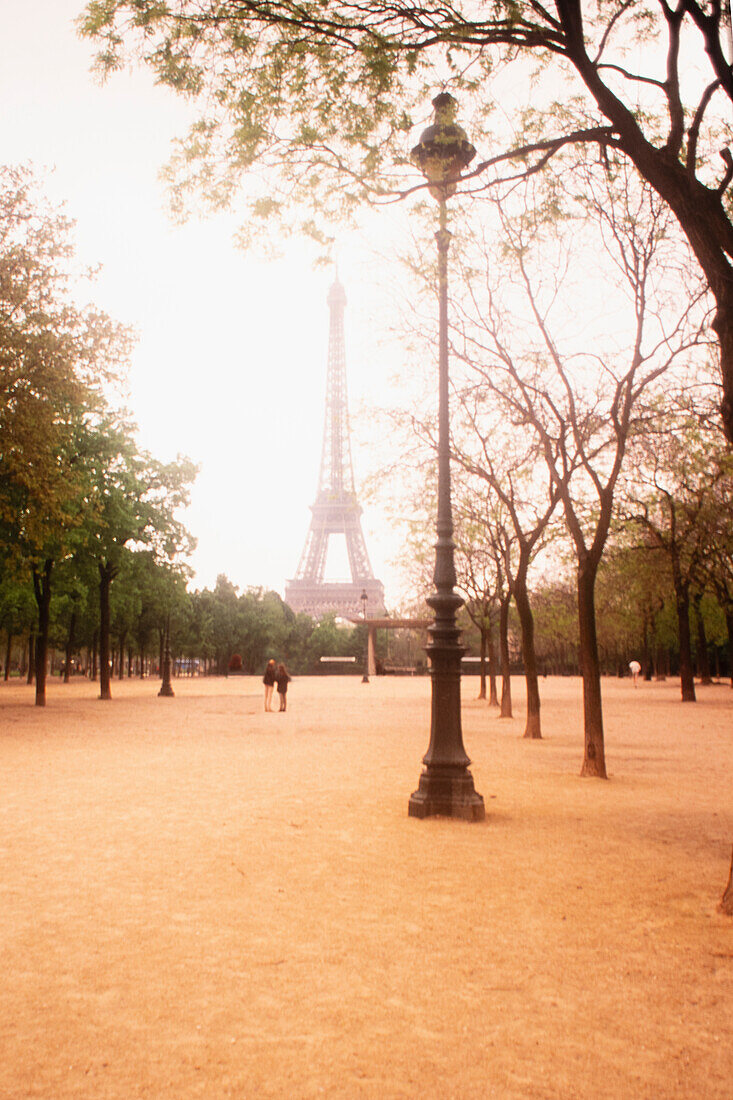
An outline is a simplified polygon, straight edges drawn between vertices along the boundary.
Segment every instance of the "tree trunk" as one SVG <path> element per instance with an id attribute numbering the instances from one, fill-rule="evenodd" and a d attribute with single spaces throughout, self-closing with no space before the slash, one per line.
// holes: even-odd
<path id="1" fill-rule="evenodd" d="M 581 773 L 583 777 L 607 778 L 605 755 L 601 691 L 601 680 L 597 639 L 594 592 L 597 569 L 597 564 L 587 558 L 583 563 L 579 564 L 577 578 L 580 661 L 583 687 L 584 723 L 584 757 Z"/>
<path id="2" fill-rule="evenodd" d="M 46 559 L 44 565 L 42 574 L 35 565 L 32 571 L 34 591 L 38 608 L 39 618 L 38 631 L 35 648 L 35 673 L 36 683 L 35 706 L 46 706 L 46 680 L 50 613 L 51 579 L 53 564 L 52 559 Z"/>
<path id="3" fill-rule="evenodd" d="M 120 631 L 119 640 L 118 663 L 118 680 L 124 680 L 125 676 L 125 663 L 124 661 L 125 645 L 127 630 Z"/>
<path id="4" fill-rule="evenodd" d="M 100 631 L 99 642 L 100 664 L 100 700 L 111 700 L 110 649 L 110 593 L 111 583 L 116 571 L 109 562 L 99 562 L 98 566 L 100 578 L 99 592 L 100 596 Z"/>
<path id="5" fill-rule="evenodd" d="M 7 683 L 9 679 L 11 658 L 12 656 L 12 646 L 13 636 L 12 632 L 8 629 L 7 636 L 6 651 L 4 671 L 4 679 Z"/>
<path id="6" fill-rule="evenodd" d="M 498 706 L 496 663 L 496 652 L 492 624 L 489 622 L 487 633 L 488 666 L 489 686 L 489 706 Z"/>
<path id="7" fill-rule="evenodd" d="M 697 640 L 697 656 L 698 674 L 701 684 L 710 685 L 712 681 L 705 628 L 701 610 L 701 594 L 696 594 L 693 600 L 693 606 L 696 624 Z"/>
<path id="8" fill-rule="evenodd" d="M 733 916 L 733 849 L 731 855 L 731 861 L 728 882 L 719 906 L 719 910 L 727 915 Z"/>
<path id="9" fill-rule="evenodd" d="M 641 658 L 641 676 L 646 681 L 651 681 L 652 677 L 652 659 L 650 641 L 650 634 L 654 624 L 650 620 L 651 618 L 649 608 L 645 607 L 643 613 L 642 653 Z"/>
<path id="10" fill-rule="evenodd" d="M 96 681 L 98 672 L 98 647 L 99 633 L 96 629 L 93 634 L 92 641 L 91 666 L 91 677 L 93 681 Z"/>
<path id="11" fill-rule="evenodd" d="M 31 685 L 34 681 L 35 673 L 35 631 L 31 629 L 29 632 L 28 647 L 28 657 L 27 680 L 27 684 Z"/>
<path id="12" fill-rule="evenodd" d="M 486 660 L 487 648 L 486 627 L 482 624 L 479 628 L 480 634 L 480 663 L 479 670 L 480 674 L 478 700 L 486 700 Z"/>
<path id="13" fill-rule="evenodd" d="M 523 659 L 527 694 L 527 716 L 524 737 L 531 739 L 541 739 L 540 702 L 534 636 L 534 626 L 525 577 L 521 575 L 513 582 L 513 593 L 521 626 Z"/>
<path id="14" fill-rule="evenodd" d="M 511 600 L 511 592 L 501 598 L 500 609 L 500 620 L 499 631 L 500 653 L 502 685 L 500 718 L 512 718 L 510 662 L 508 634 L 509 609 Z"/>
<path id="15" fill-rule="evenodd" d="M 676 581 L 676 603 L 678 623 L 680 656 L 681 701 L 696 701 L 691 650 L 689 611 L 689 592 L 687 587 L 682 581 Z"/>
<path id="16" fill-rule="evenodd" d="M 663 651 L 663 647 L 658 643 L 655 648 L 655 681 L 660 682 L 666 680 L 666 676 Z"/>
<path id="17" fill-rule="evenodd" d="M 63 679 L 64 683 L 69 683 L 71 663 L 73 650 L 76 620 L 76 612 L 74 609 L 71 614 L 70 621 L 65 650 L 65 659 Z"/>

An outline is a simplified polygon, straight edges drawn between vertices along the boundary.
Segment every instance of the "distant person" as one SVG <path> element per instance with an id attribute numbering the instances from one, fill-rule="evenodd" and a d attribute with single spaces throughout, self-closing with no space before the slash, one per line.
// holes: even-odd
<path id="1" fill-rule="evenodd" d="M 285 667 L 282 663 L 278 665 L 276 679 L 277 687 L 277 691 L 279 695 L 280 701 L 279 711 L 282 712 L 286 711 L 287 692 L 287 686 L 291 679 Z"/>
<path id="2" fill-rule="evenodd" d="M 634 685 L 636 688 L 639 674 L 641 670 L 641 666 L 639 662 L 633 659 L 629 664 L 629 668 Z"/>
<path id="3" fill-rule="evenodd" d="M 265 697 L 264 706 L 266 713 L 272 710 L 271 704 L 273 692 L 277 677 L 277 666 L 274 659 L 270 659 L 267 664 L 263 678 L 263 683 L 265 686 Z"/>

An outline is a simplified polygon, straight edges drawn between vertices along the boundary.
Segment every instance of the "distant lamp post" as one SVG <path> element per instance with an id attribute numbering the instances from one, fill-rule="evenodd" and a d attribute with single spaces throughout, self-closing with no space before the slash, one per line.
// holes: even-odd
<path id="1" fill-rule="evenodd" d="M 170 612 L 167 616 L 164 639 L 163 661 L 162 674 L 162 683 L 158 695 L 165 697 L 173 697 L 175 693 L 172 687 L 171 680 L 171 664 L 170 641 Z"/>
<path id="2" fill-rule="evenodd" d="M 443 93 L 432 100 L 435 111 L 433 124 L 424 131 L 411 156 L 429 183 L 429 192 L 439 203 L 439 228 L 436 235 L 438 250 L 439 312 L 438 492 L 436 557 L 434 575 L 435 593 L 426 601 L 434 611 L 434 621 L 428 630 L 429 640 L 426 650 L 431 665 L 431 736 L 417 790 L 409 797 L 408 815 L 422 818 L 439 814 L 478 822 L 486 817 L 483 797 L 476 792 L 462 738 L 460 703 L 460 675 L 463 650 L 455 614 L 463 602 L 456 591 L 450 473 L 448 339 L 448 254 L 451 235 L 447 228 L 447 198 L 455 193 L 458 180 L 476 153 L 465 132 L 456 122 L 457 103 L 451 95 Z"/>
<path id="3" fill-rule="evenodd" d="M 362 679 L 362 683 L 369 683 L 369 638 L 368 625 L 366 631 L 365 670 Z M 363 590 L 360 598 L 362 605 L 363 618 L 366 624 L 367 616 L 367 609 L 368 595 L 365 588 Z"/>

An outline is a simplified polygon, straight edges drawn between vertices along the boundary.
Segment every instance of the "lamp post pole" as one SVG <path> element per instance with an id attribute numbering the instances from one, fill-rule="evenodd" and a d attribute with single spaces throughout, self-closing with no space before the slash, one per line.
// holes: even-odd
<path id="1" fill-rule="evenodd" d="M 365 670 L 362 679 L 362 683 L 369 683 L 369 641 L 368 626 L 366 626 L 365 653 Z M 367 619 L 367 608 L 368 594 L 364 588 L 360 597 L 363 610 L 363 618 L 366 625 Z"/>
<path id="2" fill-rule="evenodd" d="M 426 602 L 434 610 L 434 620 L 429 629 L 428 653 L 431 675 L 431 733 L 418 788 L 409 798 L 408 814 L 419 818 L 440 815 L 479 821 L 486 817 L 483 797 L 476 792 L 462 738 L 460 699 L 461 660 L 463 655 L 456 615 L 463 601 L 456 591 L 451 493 L 450 450 L 448 325 L 448 255 L 451 235 L 447 228 L 447 198 L 454 193 L 460 173 L 475 155 L 475 150 L 455 121 L 456 103 L 452 96 L 444 93 L 434 98 L 435 122 L 423 134 L 412 156 L 428 180 L 430 193 L 439 202 L 439 226 L 436 236 L 438 256 L 439 323 L 438 466 L 438 501 L 436 531 L 434 582 L 435 590 Z"/>

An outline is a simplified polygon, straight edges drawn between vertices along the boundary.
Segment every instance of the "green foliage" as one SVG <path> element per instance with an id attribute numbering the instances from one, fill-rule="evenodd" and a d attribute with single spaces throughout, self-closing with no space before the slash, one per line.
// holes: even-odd
<path id="1" fill-rule="evenodd" d="M 129 350 L 129 333 L 94 308 L 79 309 L 70 293 L 76 277 L 71 231 L 72 223 L 47 205 L 29 168 L 0 169 L 0 535 L 6 549 L 22 556 L 59 557 L 67 545 L 69 533 L 80 523 L 84 508 L 85 474 L 79 462 L 79 451 L 88 418 L 103 407 L 102 387 L 120 376 Z"/>

